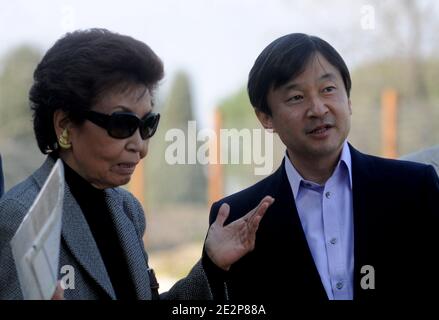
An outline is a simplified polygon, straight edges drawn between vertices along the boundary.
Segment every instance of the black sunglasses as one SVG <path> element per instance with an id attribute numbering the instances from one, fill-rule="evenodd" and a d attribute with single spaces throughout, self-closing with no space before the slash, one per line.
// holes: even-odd
<path id="1" fill-rule="evenodd" d="M 135 114 L 127 112 L 115 112 L 110 115 L 89 110 L 85 115 L 85 118 L 102 128 L 106 129 L 110 136 L 117 139 L 124 139 L 132 136 L 138 128 L 142 139 L 145 140 L 153 136 L 157 129 L 160 117 L 160 114 L 150 112 L 141 119 L 136 116 Z"/>

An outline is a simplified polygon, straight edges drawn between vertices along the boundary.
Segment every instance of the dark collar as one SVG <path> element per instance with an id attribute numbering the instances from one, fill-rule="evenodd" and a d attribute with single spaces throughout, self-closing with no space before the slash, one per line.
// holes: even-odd
<path id="1" fill-rule="evenodd" d="M 97 198 L 101 198 L 105 196 L 104 190 L 98 189 L 93 186 L 86 180 L 75 171 L 71 168 L 63 161 L 64 168 L 65 172 L 65 180 L 69 186 L 72 193 L 77 200 L 80 204 L 85 198 L 89 199 L 92 198 L 96 199 Z"/>

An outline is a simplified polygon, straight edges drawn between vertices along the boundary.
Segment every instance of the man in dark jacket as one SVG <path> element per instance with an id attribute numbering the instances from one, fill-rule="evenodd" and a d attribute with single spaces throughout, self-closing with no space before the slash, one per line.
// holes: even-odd
<path id="1" fill-rule="evenodd" d="M 317 37 L 296 33 L 279 38 L 266 47 L 256 60 L 249 74 L 248 93 L 258 119 L 264 127 L 277 133 L 286 147 L 286 153 L 280 168 L 270 176 L 250 187 L 213 204 L 211 209 L 210 224 L 215 220 L 219 207 L 226 201 L 231 209 L 227 223 L 240 218 L 268 194 L 275 199 L 259 226 L 254 250 L 231 267 L 227 273 L 217 277 L 212 286 L 220 288 L 226 286 L 229 299 L 257 301 L 287 300 L 292 307 L 296 301 L 403 299 L 435 297 L 429 293 L 439 288 L 438 270 L 439 188 L 438 178 L 432 166 L 369 156 L 358 151 L 347 141 L 353 107 L 350 98 L 351 81 L 349 71 L 343 59 L 331 45 Z"/>

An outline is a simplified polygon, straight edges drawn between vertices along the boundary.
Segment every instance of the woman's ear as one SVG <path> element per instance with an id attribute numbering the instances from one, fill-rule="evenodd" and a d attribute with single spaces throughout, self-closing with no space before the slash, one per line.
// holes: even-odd
<path id="1" fill-rule="evenodd" d="M 68 119 L 67 114 L 63 111 L 59 109 L 54 112 L 53 119 L 53 124 L 55 131 L 57 137 L 59 137 L 63 132 L 66 128 L 68 131 L 69 123 L 70 125 L 70 120 Z"/>
<path id="2" fill-rule="evenodd" d="M 255 112 L 257 117 L 262 125 L 265 129 L 270 131 L 274 133 L 275 131 L 274 126 L 273 128 L 272 116 L 258 109 L 255 109 Z"/>

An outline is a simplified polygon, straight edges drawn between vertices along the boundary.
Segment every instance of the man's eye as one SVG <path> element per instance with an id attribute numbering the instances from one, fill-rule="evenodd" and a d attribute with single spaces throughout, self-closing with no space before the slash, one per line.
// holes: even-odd
<path id="1" fill-rule="evenodd" d="M 336 88 L 333 86 L 328 86 L 330 87 L 325 87 L 323 90 L 323 92 L 328 93 L 334 91 Z"/>
<path id="2" fill-rule="evenodd" d="M 299 95 L 295 95 L 287 99 L 287 102 L 294 102 L 301 101 L 303 98 L 303 96 Z"/>

